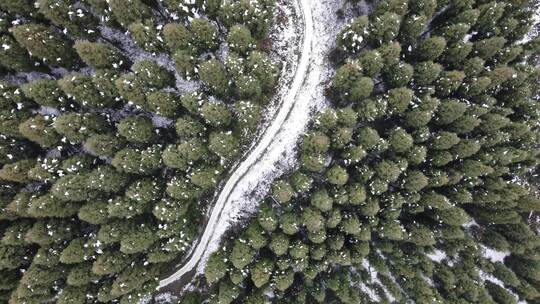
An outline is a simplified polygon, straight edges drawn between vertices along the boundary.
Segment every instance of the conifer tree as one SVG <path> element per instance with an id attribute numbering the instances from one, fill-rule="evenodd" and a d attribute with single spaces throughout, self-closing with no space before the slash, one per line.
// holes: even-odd
<path id="1" fill-rule="evenodd" d="M 39 13 L 40 13 L 55 25 L 60 28 L 64 28 L 66 33 L 80 37 L 95 37 L 98 30 L 96 21 L 91 13 L 85 9 L 74 5 L 70 1 L 62 0 L 37 0 L 36 4 Z"/>
<path id="2" fill-rule="evenodd" d="M 0 49 L 0 65 L 7 69 L 18 71 L 28 71 L 32 69 L 32 59 L 28 55 L 27 51 L 11 36 L 5 33 L 0 36 L 0 42 L 2 46 L 2 49 Z"/>
<path id="3" fill-rule="evenodd" d="M 124 60 L 122 56 L 118 51 L 103 43 L 93 42 L 80 40 L 75 42 L 74 47 L 81 59 L 87 64 L 96 68 L 119 68 L 124 65 Z"/>
<path id="4" fill-rule="evenodd" d="M 29 23 L 30 24 L 19 25 L 10 29 L 10 31 L 19 44 L 24 47 L 34 56 L 41 60 L 46 64 L 53 67 L 64 67 L 68 68 L 77 64 L 79 59 L 76 53 L 71 47 L 71 43 L 66 37 L 50 28 L 41 24 Z"/>

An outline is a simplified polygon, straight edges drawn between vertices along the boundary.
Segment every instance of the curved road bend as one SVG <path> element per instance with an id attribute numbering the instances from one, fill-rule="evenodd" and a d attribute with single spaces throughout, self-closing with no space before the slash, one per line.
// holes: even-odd
<path id="1" fill-rule="evenodd" d="M 251 152 L 232 174 L 221 191 L 212 210 L 206 227 L 188 261 L 172 275 L 160 281 L 158 289 L 165 287 L 172 283 L 182 279 L 186 274 L 190 273 L 196 268 L 208 247 L 210 241 L 216 229 L 218 221 L 222 212 L 230 202 L 229 197 L 234 189 L 245 174 L 251 170 L 258 170 L 255 166 L 257 162 L 264 154 L 287 119 L 295 119 L 289 115 L 296 101 L 306 77 L 311 57 L 313 32 L 313 21 L 310 3 L 311 0 L 296 0 L 299 4 L 304 25 L 302 51 L 297 69 L 293 80 L 289 90 L 280 104 L 280 108 L 274 119 L 264 133 L 259 142 Z"/>

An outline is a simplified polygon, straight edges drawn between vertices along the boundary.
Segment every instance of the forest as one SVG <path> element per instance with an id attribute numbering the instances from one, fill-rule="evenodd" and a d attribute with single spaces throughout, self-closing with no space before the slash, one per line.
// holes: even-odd
<path id="1" fill-rule="evenodd" d="M 332 78 L 325 88 L 325 99 L 329 106 L 315 115 L 296 148 L 297 164 L 271 183 L 271 189 L 252 216 L 239 221 L 206 262 L 205 273 L 168 303 L 198 304 L 331 303 L 452 303 L 511 304 L 540 302 L 540 195 L 539 186 L 540 134 L 540 40 L 535 19 L 540 3 L 534 0 L 347 0 L 347 7 L 370 7 L 367 15 L 359 8 L 335 38 L 335 50 L 327 56 L 333 65 Z M 278 19 L 275 0 L 0 0 L 0 304 L 153 303 L 160 281 L 186 257 L 198 240 L 217 191 L 263 130 L 265 118 L 280 79 L 281 59 L 273 55 L 270 31 Z M 337 3 L 331 14 L 345 14 Z"/>
<path id="2" fill-rule="evenodd" d="M 239 1 L 45 0 L 1 0 L 0 5 L 0 251 L 0 302 L 4 303 L 136 303 L 154 292 L 160 277 L 190 249 L 199 229 L 213 191 L 255 136 L 278 77 L 279 62 L 270 58 L 266 41 L 273 14 L 273 0 Z"/>
<path id="3" fill-rule="evenodd" d="M 523 42 L 532 25 L 533 3 L 526 1 L 489 1 L 381 0 L 370 14 L 357 16 L 336 36 L 337 48 L 332 55 L 337 71 L 326 93 L 333 106 L 317 115 L 298 147 L 299 167 L 273 183 L 272 190 L 253 219 L 209 258 L 204 277 L 211 286 L 210 303 L 487 303 L 509 304 L 540 301 L 540 267 L 538 225 L 540 202 L 538 195 L 539 115 L 538 99 L 540 74 L 538 69 L 540 41 L 537 37 Z M 182 303 L 199 303 L 203 296 L 194 292 L 187 295 Z"/>

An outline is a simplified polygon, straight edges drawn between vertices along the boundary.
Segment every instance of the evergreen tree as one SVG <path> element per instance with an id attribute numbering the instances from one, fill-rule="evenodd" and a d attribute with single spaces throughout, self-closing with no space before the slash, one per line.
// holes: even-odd
<path id="1" fill-rule="evenodd" d="M 239 151 L 239 146 L 238 139 L 230 132 L 214 132 L 210 134 L 209 140 L 209 144 L 208 149 L 220 157 L 226 159 L 230 159 L 238 155 Z"/>
<path id="2" fill-rule="evenodd" d="M 149 143 L 153 141 L 157 138 L 156 130 L 155 130 L 151 120 L 145 117 L 141 116 L 134 116 L 123 119 L 117 126 L 119 134 L 131 142 L 140 143 Z"/>
<path id="3" fill-rule="evenodd" d="M 163 47 L 163 39 L 158 31 L 158 26 L 157 28 L 151 20 L 147 20 L 142 22 L 136 22 L 132 23 L 127 27 L 130 33 L 137 46 L 150 53 L 155 54 L 162 51 Z"/>
<path id="4" fill-rule="evenodd" d="M 10 31 L 19 44 L 26 48 L 31 54 L 44 62 L 44 63 L 53 67 L 64 67 L 68 68 L 73 66 L 78 63 L 78 56 L 71 47 L 71 44 L 67 38 L 48 27 L 40 24 L 28 23 L 29 24 L 19 25 L 11 28 Z"/>
<path id="5" fill-rule="evenodd" d="M 225 252 L 221 251 L 217 251 L 210 256 L 207 263 L 208 267 L 205 268 L 205 275 L 206 279 L 209 283 L 213 283 L 219 280 L 224 277 L 227 271 L 227 262 L 226 264 L 227 259 L 225 255 Z"/>
<path id="6" fill-rule="evenodd" d="M 103 43 L 92 42 L 88 41 L 75 41 L 74 47 L 81 59 L 87 64 L 93 67 L 98 68 L 113 68 L 117 69 L 123 66 L 125 62 L 123 57 L 118 51 Z"/>
<path id="7" fill-rule="evenodd" d="M 167 23 L 163 28 L 163 37 L 168 48 L 173 53 L 178 50 L 183 50 L 190 51 L 193 47 L 191 42 L 192 40 L 192 36 L 191 32 L 182 25 L 178 23 Z"/>
<path id="8" fill-rule="evenodd" d="M 281 181 L 276 181 L 272 186 L 273 197 L 281 204 L 285 204 L 290 201 L 293 195 L 294 195 L 294 191 L 289 183 L 283 180 L 279 180 Z"/>
<path id="9" fill-rule="evenodd" d="M 172 73 L 164 67 L 160 65 L 156 62 L 151 60 L 142 60 L 135 63 L 132 68 L 136 76 L 146 85 L 152 87 L 159 88 L 163 88 L 174 85 L 174 77 Z"/>
<path id="10" fill-rule="evenodd" d="M 115 154 L 111 164 L 118 170 L 122 172 L 135 174 L 148 175 L 153 174 L 162 167 L 161 152 L 161 145 L 154 145 L 144 149 L 140 149 L 126 148 L 119 151 Z"/>
<path id="11" fill-rule="evenodd" d="M 70 2 L 72 1 L 60 0 L 36 0 L 36 6 L 41 14 L 59 28 L 64 28 L 66 33 L 80 37 L 94 37 L 97 31 L 97 23 L 92 14 L 84 8 L 77 7 Z"/>
<path id="12" fill-rule="evenodd" d="M 218 47 L 217 38 L 217 31 L 212 23 L 205 19 L 192 19 L 190 26 L 190 30 L 192 39 L 192 43 L 194 47 L 197 52 L 201 53 L 205 51 L 211 51 Z"/>
<path id="13" fill-rule="evenodd" d="M 0 43 L 2 44 L 2 48 L 0 51 L 0 66 L 9 69 L 17 71 L 28 71 L 32 69 L 32 59 L 28 55 L 26 50 L 18 43 L 17 43 L 13 37 L 3 33 L 0 37 Z"/>
<path id="14" fill-rule="evenodd" d="M 177 95 L 173 93 L 162 91 L 158 91 L 152 93 L 147 96 L 147 100 L 148 106 L 151 110 L 153 112 L 159 115 L 173 118 L 179 115 L 180 111 L 180 103 L 179 99 Z"/>
<path id="15" fill-rule="evenodd" d="M 117 106 L 118 100 L 109 98 L 101 92 L 97 85 L 93 81 L 93 77 L 78 73 L 73 73 L 63 77 L 63 78 L 58 81 L 58 84 L 65 94 L 74 99 L 81 106 L 98 109 Z"/>
<path id="16" fill-rule="evenodd" d="M 20 132 L 23 136 L 45 148 L 51 147 L 58 143 L 59 135 L 54 131 L 52 117 L 48 116 L 37 115 L 21 123 L 18 127 Z"/>
<path id="17" fill-rule="evenodd" d="M 227 94 L 229 82 L 224 65 L 215 59 L 211 59 L 202 63 L 198 68 L 198 72 L 200 80 L 203 81 L 210 91 L 215 94 L 219 97 L 223 97 Z"/>
<path id="18" fill-rule="evenodd" d="M 272 272 L 273 268 L 273 264 L 271 260 L 267 259 L 262 259 L 264 260 L 257 261 L 254 265 L 252 269 L 251 276 L 251 278 L 255 286 L 259 288 L 260 287 L 267 283 L 270 279 Z"/>
<path id="19" fill-rule="evenodd" d="M 65 113 L 56 118 L 53 125 L 56 131 L 61 135 L 65 136 L 70 142 L 82 142 L 90 136 L 101 132 L 105 130 L 107 126 L 106 120 L 100 116 L 91 114 Z"/>
<path id="20" fill-rule="evenodd" d="M 249 29 L 242 25 L 235 25 L 229 29 L 229 32 L 227 37 L 227 41 L 231 49 L 241 54 L 244 54 L 255 47 L 253 38 L 251 37 L 251 33 Z"/>
<path id="21" fill-rule="evenodd" d="M 237 269 L 241 269 L 248 265 L 252 260 L 255 253 L 253 249 L 251 248 L 241 240 L 237 240 L 232 248 L 230 259 L 233 266 L 237 268 Z"/>
<path id="22" fill-rule="evenodd" d="M 56 81 L 48 79 L 41 79 L 36 81 L 27 83 L 22 85 L 21 89 L 25 95 L 40 105 L 45 106 L 56 108 L 60 108 L 65 107 L 68 103 L 68 98 L 61 89 L 58 85 Z"/>
<path id="23" fill-rule="evenodd" d="M 151 10 L 143 1 L 139 0 L 131 0 L 127 2 L 120 0 L 113 0 L 108 2 L 107 2 L 110 10 L 115 19 L 119 23 L 125 28 L 134 22 L 146 19 L 151 17 Z"/>

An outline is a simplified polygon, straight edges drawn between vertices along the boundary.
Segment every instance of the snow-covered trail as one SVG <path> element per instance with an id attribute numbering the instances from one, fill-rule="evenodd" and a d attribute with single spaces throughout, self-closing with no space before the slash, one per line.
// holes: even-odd
<path id="1" fill-rule="evenodd" d="M 190 275 L 203 273 L 206 261 L 211 253 L 217 250 L 226 231 L 239 220 L 256 211 L 259 203 L 266 195 L 273 180 L 295 165 L 297 142 L 308 126 L 313 114 L 325 106 L 324 92 L 335 71 L 329 61 L 328 56 L 335 46 L 335 38 L 344 24 L 350 17 L 350 5 L 346 4 L 346 0 L 296 0 L 294 6 L 302 20 L 292 20 L 303 25 L 302 42 L 296 70 L 292 69 L 294 76 L 290 82 L 282 88 L 284 92 L 276 94 L 282 101 L 272 121 L 254 148 L 232 174 L 217 198 L 206 227 L 189 259 L 178 271 L 160 282 L 159 289 L 180 280 L 184 281 Z M 345 18 L 339 18 L 335 11 L 340 7 L 345 8 Z"/>
<path id="2" fill-rule="evenodd" d="M 159 288 L 166 286 L 182 278 L 185 274 L 190 272 L 198 265 L 205 253 L 219 223 L 220 216 L 227 205 L 232 203 L 231 197 L 234 193 L 235 187 L 244 180 L 250 170 L 257 170 L 256 165 L 258 161 L 272 143 L 277 134 L 280 130 L 290 113 L 295 103 L 308 71 L 311 55 L 313 31 L 313 23 L 310 6 L 310 0 L 298 0 L 300 5 L 301 11 L 302 22 L 304 26 L 302 49 L 298 67 L 288 93 L 280 104 L 280 107 L 273 120 L 265 131 L 257 144 L 247 157 L 243 160 L 232 174 L 222 189 L 213 207 L 205 229 L 189 259 L 180 269 L 170 276 L 160 281 Z"/>

